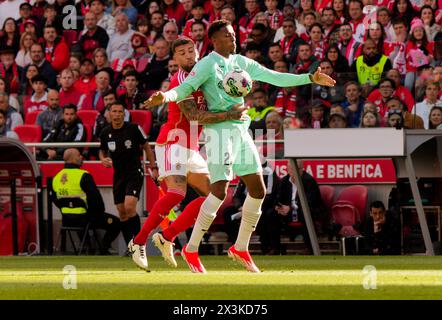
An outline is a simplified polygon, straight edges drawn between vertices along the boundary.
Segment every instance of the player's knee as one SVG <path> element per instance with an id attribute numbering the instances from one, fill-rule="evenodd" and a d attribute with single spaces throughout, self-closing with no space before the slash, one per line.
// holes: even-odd
<path id="1" fill-rule="evenodd" d="M 252 198 L 259 199 L 263 199 L 265 197 L 266 191 L 264 187 L 262 186 L 258 186 L 253 190 L 249 190 L 249 194 Z"/>

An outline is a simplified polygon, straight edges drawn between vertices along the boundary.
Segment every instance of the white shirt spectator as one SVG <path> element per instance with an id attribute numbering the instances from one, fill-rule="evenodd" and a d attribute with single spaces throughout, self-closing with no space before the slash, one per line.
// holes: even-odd
<path id="1" fill-rule="evenodd" d="M 111 64 L 116 59 L 126 59 L 132 56 L 133 50 L 130 39 L 135 31 L 130 29 L 123 34 L 116 32 L 110 38 L 107 48 L 107 53 L 109 60 Z"/>

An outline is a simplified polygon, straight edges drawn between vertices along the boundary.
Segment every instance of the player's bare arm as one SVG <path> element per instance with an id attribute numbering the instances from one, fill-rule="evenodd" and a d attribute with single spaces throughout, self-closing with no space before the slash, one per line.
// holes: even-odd
<path id="1" fill-rule="evenodd" d="M 223 122 L 230 120 L 245 120 L 245 116 L 248 109 L 249 108 L 241 104 L 238 104 L 232 107 L 229 111 L 216 113 L 202 110 L 198 109 L 194 99 L 193 98 L 180 101 L 178 105 L 180 109 L 189 121 L 197 121 L 200 125 Z"/>

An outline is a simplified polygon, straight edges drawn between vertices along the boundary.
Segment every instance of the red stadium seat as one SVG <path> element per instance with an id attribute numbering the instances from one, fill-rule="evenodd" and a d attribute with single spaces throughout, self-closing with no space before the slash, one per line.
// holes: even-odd
<path id="1" fill-rule="evenodd" d="M 36 125 L 19 125 L 14 128 L 14 130 L 17 134 L 22 142 L 41 142 L 42 138 L 42 129 L 40 126 Z"/>
<path id="2" fill-rule="evenodd" d="M 78 110 L 77 114 L 79 118 L 80 118 L 84 125 L 88 125 L 92 127 L 94 126 L 95 122 L 96 119 L 99 113 L 97 110 Z"/>
<path id="3" fill-rule="evenodd" d="M 136 124 L 137 124 L 142 128 L 146 135 L 150 135 L 149 134 L 152 124 L 152 115 L 150 111 L 146 110 L 129 110 L 131 117 L 131 121 Z"/>
<path id="4" fill-rule="evenodd" d="M 36 120 L 39 113 L 43 111 L 40 110 L 39 111 L 35 111 L 27 113 L 25 119 L 25 123 L 23 124 L 30 125 L 34 125 L 36 124 Z"/>
<path id="5" fill-rule="evenodd" d="M 84 127 L 86 132 L 86 142 L 92 142 L 93 138 L 93 126 L 92 126 L 88 124 L 83 124 Z"/>
<path id="6" fill-rule="evenodd" d="M 345 201 L 338 201 L 332 205 L 332 215 L 334 223 L 342 226 L 338 232 L 338 235 L 342 237 L 348 237 L 360 235 L 360 231 L 355 228 L 355 225 L 361 223 L 357 209 L 351 202 Z"/>

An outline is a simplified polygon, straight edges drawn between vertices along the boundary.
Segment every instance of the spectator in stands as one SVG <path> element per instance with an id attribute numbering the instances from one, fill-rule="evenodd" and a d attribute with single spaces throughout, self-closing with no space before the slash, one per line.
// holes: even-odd
<path id="1" fill-rule="evenodd" d="M 81 62 L 80 71 L 80 77 L 74 84 L 75 88 L 83 94 L 87 94 L 92 91 L 96 89 L 96 84 L 94 72 L 94 65 L 92 60 L 88 58 L 84 58 Z"/>
<path id="2" fill-rule="evenodd" d="M 412 21 L 409 39 L 407 43 L 405 51 L 406 63 L 406 70 L 405 85 L 411 92 L 415 84 L 416 78 L 416 73 L 419 67 L 430 64 L 432 62 L 434 53 L 434 41 L 428 41 L 423 22 L 417 18 Z"/>
<path id="3" fill-rule="evenodd" d="M 16 111 L 21 112 L 22 112 L 22 108 L 17 99 L 15 96 L 16 95 L 9 95 L 9 105 L 13 107 Z M 4 78 L 0 76 L 0 93 L 8 93 L 8 95 L 10 91 L 9 88 L 9 84 Z"/>
<path id="4" fill-rule="evenodd" d="M 100 71 L 95 77 L 96 87 L 95 89 L 90 91 L 85 97 L 84 102 L 82 106 L 82 110 L 95 110 L 99 111 L 99 112 L 105 108 L 103 97 L 104 93 L 111 89 L 110 84 L 110 76 L 108 72 L 104 71 Z"/>
<path id="5" fill-rule="evenodd" d="M 257 44 L 262 55 L 264 56 L 268 53 L 270 44 L 268 27 L 261 23 L 255 23 L 249 35 L 250 42 Z M 247 44 L 249 43 L 245 42 L 247 46 Z"/>
<path id="6" fill-rule="evenodd" d="M 14 59 L 14 51 L 10 48 L 4 47 L 6 48 L 0 48 L 0 76 L 4 78 L 9 84 L 9 93 L 14 94 L 18 94 L 20 87 L 20 81 L 19 68 Z"/>
<path id="7" fill-rule="evenodd" d="M 30 50 L 32 45 L 37 42 L 37 38 L 34 33 L 25 32 L 21 34 L 20 43 L 20 49 L 17 54 L 15 58 L 15 62 L 20 68 L 24 68 L 29 65 L 32 61 L 30 55 Z"/>
<path id="8" fill-rule="evenodd" d="M 96 119 L 93 130 L 93 141 L 100 141 L 100 136 L 103 129 L 110 125 L 110 120 L 108 107 L 117 101 L 116 93 L 110 89 L 109 91 L 103 94 L 103 98 L 105 107 L 99 114 Z M 130 122 L 130 115 L 129 111 L 125 108 L 125 122 Z"/>
<path id="9" fill-rule="evenodd" d="M 257 133 L 261 135 L 266 133 L 266 128 L 265 121 L 266 117 L 270 111 L 275 110 L 275 107 L 269 105 L 268 100 L 268 96 L 265 90 L 260 88 L 256 88 L 252 93 L 253 101 L 251 108 L 247 112 L 251 119 L 251 122 L 249 128 L 251 131 L 253 137 L 255 137 Z"/>
<path id="10" fill-rule="evenodd" d="M 142 82 L 144 83 L 144 89 L 149 93 L 160 88 L 162 81 L 166 79 L 168 75 L 167 65 L 170 58 L 170 47 L 168 42 L 164 38 L 160 38 L 155 41 L 154 46 L 154 54 L 151 61 L 141 75 Z"/>
<path id="11" fill-rule="evenodd" d="M 438 107 L 436 106 L 432 108 L 429 115 L 429 129 L 442 129 L 442 107 Z"/>
<path id="12" fill-rule="evenodd" d="M 250 33 L 252 29 L 253 25 L 253 20 L 255 16 L 259 11 L 260 13 L 260 8 L 259 4 L 257 0 L 247 0 L 245 1 L 245 5 L 246 13 L 240 18 L 239 19 L 239 25 L 243 27 L 247 30 L 247 33 Z"/>
<path id="13" fill-rule="evenodd" d="M 439 82 L 436 82 L 430 79 L 425 82 L 425 94 L 426 98 L 421 102 L 415 105 L 416 110 L 412 109 L 411 113 L 420 116 L 423 120 L 425 129 L 429 129 L 429 118 L 430 110 L 435 106 L 442 107 L 442 101 L 438 99 L 438 94 L 441 89 Z"/>
<path id="14" fill-rule="evenodd" d="M 24 113 L 25 119 L 29 112 L 39 111 L 43 111 L 47 109 L 48 105 L 47 98 L 47 80 L 44 76 L 40 75 L 35 75 L 31 80 L 33 92 L 32 96 L 28 99 L 24 99 Z"/>
<path id="15" fill-rule="evenodd" d="M 7 130 L 6 126 L 6 122 L 7 116 L 5 111 L 1 109 L 0 110 L 0 137 L 4 137 L 16 139 L 18 140 L 19 138 L 16 132 L 14 131 Z"/>
<path id="16" fill-rule="evenodd" d="M 296 33 L 296 24 L 294 20 L 289 18 L 284 20 L 282 25 L 284 36 L 280 42 L 281 47 L 284 55 L 285 60 L 291 65 L 298 64 L 298 48 L 300 44 L 305 43 L 305 41 L 299 37 Z"/>
<path id="17" fill-rule="evenodd" d="M 171 59 L 168 62 L 168 70 L 169 72 L 168 79 L 171 79 L 172 77 L 179 69 L 178 63 L 175 60 Z"/>
<path id="18" fill-rule="evenodd" d="M 356 57 L 356 53 L 360 47 L 361 43 L 357 41 L 353 38 L 353 27 L 351 23 L 343 23 L 339 28 L 339 36 L 338 47 L 342 55 L 347 59 L 349 65 L 350 67 Z"/>
<path id="19" fill-rule="evenodd" d="M 90 6 L 90 12 L 94 13 L 96 17 L 97 21 L 97 25 L 102 28 L 106 31 L 109 37 L 111 37 L 115 32 L 115 18 L 111 15 L 105 12 L 106 2 L 106 0 L 92 0 Z"/>
<path id="20" fill-rule="evenodd" d="M 278 61 L 283 61 L 284 57 L 283 58 L 283 53 L 280 45 L 278 44 L 280 43 L 272 43 L 274 44 L 270 44 L 267 54 L 268 57 L 270 61 L 270 67 L 273 68 L 274 64 Z"/>
<path id="21" fill-rule="evenodd" d="M 131 58 L 135 60 L 135 64 L 137 72 L 142 72 L 146 67 L 150 61 L 151 57 L 150 50 L 149 51 L 148 41 L 147 37 L 143 34 L 137 31 L 132 35 L 131 39 L 131 43 L 133 50 L 133 54 Z"/>
<path id="22" fill-rule="evenodd" d="M 52 89 L 47 93 L 47 98 L 48 108 L 45 110 L 39 113 L 36 120 L 36 124 L 42 128 L 42 133 L 43 141 L 51 132 L 51 131 L 62 118 L 63 116 L 62 108 L 60 107 L 59 98 L 59 94 L 56 90 Z"/>
<path id="23" fill-rule="evenodd" d="M 391 22 L 392 13 L 391 12 L 387 7 L 381 7 L 383 6 L 379 7 L 378 6 L 376 18 L 377 16 L 377 21 L 381 24 L 385 31 L 386 35 L 386 39 L 388 42 L 392 42 L 395 36 L 393 26 Z"/>
<path id="24" fill-rule="evenodd" d="M 138 13 L 136 8 L 132 5 L 131 1 L 127 0 L 112 0 L 112 6 L 107 8 L 106 12 L 109 13 L 116 19 L 117 31 L 118 33 L 118 15 L 123 14 L 127 17 L 127 22 L 134 26 L 136 23 L 137 15 Z"/>
<path id="25" fill-rule="evenodd" d="M 395 255 L 400 254 L 401 248 L 401 233 L 399 223 L 390 212 L 386 211 L 384 204 L 380 201 L 375 201 L 370 204 L 370 214 L 368 218 L 365 222 L 363 228 L 364 241 L 367 253 L 371 255 Z"/>
<path id="26" fill-rule="evenodd" d="M 333 68 L 336 73 L 348 73 L 349 71 L 349 62 L 348 62 L 346 57 L 342 54 L 339 48 L 338 44 L 333 44 L 329 45 L 325 53 L 325 58 L 329 60 L 332 64 Z"/>
<path id="27" fill-rule="evenodd" d="M 367 31 L 366 32 L 366 39 L 372 39 L 375 43 L 377 47 L 377 51 L 387 56 L 389 56 L 392 49 L 391 48 L 390 43 L 386 41 L 386 36 L 387 38 L 385 31 L 383 27 L 379 21 L 373 21 L 368 27 Z"/>
<path id="28" fill-rule="evenodd" d="M 354 72 L 357 76 L 358 82 L 363 88 L 363 96 L 367 96 L 370 91 L 376 86 L 381 78 L 381 75 L 386 72 L 392 68 L 391 62 L 388 57 L 378 52 L 375 42 L 371 39 L 367 39 L 364 43 L 362 49 L 363 55 L 358 57 L 353 63 L 351 67 L 351 72 Z"/>
<path id="29" fill-rule="evenodd" d="M 328 46 L 328 44 L 325 40 L 322 26 L 318 23 L 314 23 L 308 30 L 309 39 L 308 44 L 309 44 L 312 51 L 312 53 L 316 58 L 317 60 L 321 61 L 325 56 L 325 52 Z"/>
<path id="30" fill-rule="evenodd" d="M 145 100 L 149 99 L 147 95 L 139 91 L 138 85 L 139 83 L 138 78 L 139 74 L 135 71 L 130 71 L 125 74 L 123 78 L 126 92 L 117 99 L 129 110 L 136 110 L 141 109 Z"/>
<path id="31" fill-rule="evenodd" d="M 363 116 L 362 116 L 360 128 L 364 128 L 381 127 L 381 119 L 378 113 L 376 112 L 370 111 L 366 111 L 368 112 L 364 112 Z"/>
<path id="32" fill-rule="evenodd" d="M 329 128 L 346 128 L 347 126 L 347 119 L 344 113 L 338 112 L 331 114 L 329 118 L 328 125 Z"/>
<path id="33" fill-rule="evenodd" d="M 74 53 L 71 53 L 69 61 L 69 68 L 72 70 L 80 70 L 81 66 L 81 63 L 82 59 L 81 54 L 73 52 Z"/>
<path id="34" fill-rule="evenodd" d="M 386 103 L 388 99 L 392 97 L 394 92 L 396 88 L 395 83 L 392 79 L 384 78 L 379 81 L 377 89 L 371 92 L 369 96 L 367 97 L 367 101 L 373 102 L 378 108 L 378 112 L 382 119 L 386 117 L 387 109 Z"/>
<path id="35" fill-rule="evenodd" d="M 289 116 L 294 117 L 298 114 L 304 110 L 298 110 L 298 106 L 303 105 L 298 103 L 299 97 L 297 87 L 285 87 L 277 90 L 272 96 L 270 100 L 275 102 L 269 104 L 274 105 L 276 110 L 280 115 L 282 117 Z M 286 63 L 283 60 L 275 64 L 275 68 L 279 64 L 284 64 L 286 67 Z"/>
<path id="36" fill-rule="evenodd" d="M 43 142 L 86 142 L 86 131 L 81 121 L 77 115 L 77 107 L 72 104 L 68 104 L 63 107 L 63 116 L 61 120 L 57 122 L 55 126 L 52 129 L 49 135 L 43 139 Z M 38 158 L 42 160 L 61 160 L 64 152 L 65 148 L 60 147 L 58 148 L 50 148 L 39 150 Z"/>
<path id="37" fill-rule="evenodd" d="M 278 2 L 280 1 L 274 0 L 265 0 L 264 3 L 267 10 L 264 12 L 266 16 L 269 20 L 269 26 L 272 30 L 276 31 L 277 30 L 282 26 L 283 18 L 283 13 L 278 8 Z"/>
<path id="38" fill-rule="evenodd" d="M 41 27 L 43 27 L 47 25 L 56 25 L 58 29 L 60 26 L 59 30 L 61 30 L 62 24 L 62 20 L 63 18 L 61 14 L 63 12 L 60 12 L 60 16 L 57 12 L 58 7 L 55 3 L 51 4 L 47 3 L 44 8 L 44 15 L 41 23 Z"/>
<path id="39" fill-rule="evenodd" d="M 106 48 L 109 42 L 109 38 L 108 34 L 105 29 L 97 25 L 97 17 L 93 12 L 89 11 L 89 12 L 85 14 L 84 20 L 85 30 L 81 31 L 78 41 L 75 47 L 75 51 L 81 52 L 82 56 L 88 58 L 93 59 L 95 50 L 99 48 Z M 98 0 L 96 2 L 100 3 Z"/>
<path id="40" fill-rule="evenodd" d="M 27 70 L 25 74 L 25 78 L 22 81 L 20 89 L 20 94 L 23 95 L 23 98 L 32 96 L 32 87 L 31 80 L 34 76 L 39 74 L 38 66 L 34 64 L 31 64 L 27 66 Z"/>
<path id="41" fill-rule="evenodd" d="M 163 13 L 160 11 L 156 11 L 150 14 L 150 25 L 152 29 L 150 31 L 150 38 L 155 39 L 156 39 L 162 35 L 163 27 L 165 21 Z"/>
<path id="42" fill-rule="evenodd" d="M 160 7 L 165 14 L 168 20 L 171 21 L 175 22 L 179 20 L 179 18 L 183 16 L 185 12 L 183 7 L 180 1 L 176 0 L 164 0 L 160 3 Z"/>
<path id="43" fill-rule="evenodd" d="M 163 31 L 162 33 L 164 38 L 168 43 L 170 47 L 172 43 L 172 42 L 176 40 L 178 37 L 179 32 L 178 27 L 175 22 L 171 21 L 168 21 L 163 27 Z"/>
<path id="44" fill-rule="evenodd" d="M 206 24 L 201 21 L 196 21 L 192 24 L 191 29 L 191 37 L 194 41 L 195 43 L 195 47 L 198 51 L 200 59 L 207 55 L 208 54 L 213 50 L 213 47 L 207 35 L 207 31 Z"/>
<path id="45" fill-rule="evenodd" d="M 92 59 L 95 66 L 95 74 L 96 74 L 101 71 L 107 71 L 111 76 L 111 80 L 115 79 L 114 78 L 114 72 L 112 68 L 110 67 L 106 50 L 103 48 L 97 48 L 93 53 L 93 57 Z"/>
<path id="46" fill-rule="evenodd" d="M 36 65 L 39 73 L 47 79 L 49 88 L 55 88 L 56 84 L 56 73 L 51 65 L 51 63 L 45 59 L 44 48 L 41 44 L 36 43 L 31 46 L 30 56 L 31 55 L 32 64 Z M 26 73 L 29 66 L 27 66 L 24 70 L 22 77 L 22 79 L 25 79 Z"/>
<path id="47" fill-rule="evenodd" d="M 364 16 L 363 11 L 364 3 L 360 0 L 350 0 L 348 3 L 349 22 L 352 26 L 353 33 L 353 37 L 357 42 L 362 43 L 364 42 L 365 28 L 363 21 Z"/>
<path id="48" fill-rule="evenodd" d="M 0 110 L 4 111 L 6 115 L 6 131 L 12 131 L 15 127 L 19 125 L 23 125 L 23 120 L 21 115 L 14 108 L 9 105 L 9 97 L 8 93 L 4 92 L 0 94 Z"/>
<path id="49" fill-rule="evenodd" d="M 133 49 L 130 44 L 130 40 L 132 36 L 135 31 L 129 28 L 129 20 L 126 14 L 121 12 L 117 13 L 115 17 L 116 31 L 110 38 L 107 48 L 107 53 L 109 60 L 111 64 L 116 59 L 126 59 L 133 55 Z M 116 1 L 123 1 L 129 4 L 129 0 L 113 0 Z"/>
<path id="50" fill-rule="evenodd" d="M 76 105 L 80 109 L 81 109 L 85 95 L 74 86 L 75 80 L 74 82 L 74 77 L 73 73 L 71 69 L 67 68 L 61 72 L 60 81 L 61 88 L 60 89 L 59 99 L 61 105 L 72 104 Z"/>
<path id="51" fill-rule="evenodd" d="M 21 25 L 22 25 L 24 21 L 31 20 L 38 22 L 39 18 L 33 14 L 32 10 L 32 6 L 31 4 L 27 2 L 22 2 L 24 3 L 20 4 L 19 11 L 20 18 L 16 20 L 17 25 L 19 28 L 20 32 L 23 32 L 24 28 L 22 30 Z"/>
<path id="52" fill-rule="evenodd" d="M 295 64 L 291 70 L 291 72 L 296 74 L 307 73 L 314 73 L 319 65 L 319 63 L 318 59 L 314 56 L 311 48 L 309 44 L 303 43 L 298 46 L 298 56 Z"/>
<path id="53" fill-rule="evenodd" d="M 321 15 L 321 19 L 322 27 L 324 35 L 324 39 L 329 43 L 335 43 L 339 38 L 339 27 L 340 23 L 337 21 L 338 17 L 334 9 L 330 7 L 326 7 L 322 10 Z"/>
<path id="54" fill-rule="evenodd" d="M 8 18 L 4 21 L 3 26 L 0 35 L 0 47 L 4 49 L 9 49 L 13 51 L 14 53 L 18 52 L 19 48 L 20 40 L 20 36 L 16 21 L 12 18 Z"/>
<path id="55" fill-rule="evenodd" d="M 393 80 L 395 83 L 395 90 L 393 95 L 396 96 L 404 102 L 406 103 L 407 107 L 408 110 L 412 110 L 413 107 L 415 103 L 415 99 L 414 99 L 412 94 L 411 93 L 406 87 L 401 84 L 401 80 L 402 78 L 400 73 L 399 70 L 395 69 L 391 69 L 386 73 L 386 77 Z"/>
<path id="56" fill-rule="evenodd" d="M 270 111 L 267 115 L 265 119 L 266 132 L 263 136 L 256 138 L 259 140 L 265 140 L 263 141 L 272 140 L 284 140 L 283 122 L 283 118 L 275 111 Z M 282 159 L 284 156 L 284 143 L 274 143 L 270 142 L 269 144 L 263 144 L 260 150 L 261 154 L 268 159 Z"/>
<path id="57" fill-rule="evenodd" d="M 419 15 L 420 18 L 424 24 L 425 30 L 427 35 L 428 41 L 434 41 L 436 35 L 440 30 L 441 32 L 441 25 L 436 23 L 436 19 L 435 12 L 430 5 L 425 5 L 421 7 Z"/>
<path id="58" fill-rule="evenodd" d="M 192 26 L 194 22 L 199 21 L 197 22 L 202 22 L 206 25 L 206 29 L 207 29 L 209 25 L 209 21 L 205 19 L 205 14 L 204 3 L 203 1 L 195 0 L 197 1 L 193 1 L 191 12 L 192 18 L 186 21 L 185 20 L 185 25 L 183 31 L 182 30 L 182 35 L 187 37 L 191 37 L 191 26 Z"/>
<path id="59" fill-rule="evenodd" d="M 181 0 L 180 2 L 182 3 L 184 11 L 185 12 L 184 15 L 180 16 L 176 22 L 180 30 L 184 30 L 183 29 L 187 21 L 191 20 L 193 18 L 192 15 L 192 9 L 194 1 L 192 0 Z"/>
<path id="60" fill-rule="evenodd" d="M 402 113 L 403 121 L 403 127 L 406 129 L 424 129 L 424 123 L 421 117 L 417 115 L 415 115 L 411 113 L 406 110 L 405 103 L 397 97 L 393 97 L 389 99 L 388 99 L 386 103 L 386 106 L 388 111 L 393 110 L 398 110 Z"/>
<path id="61" fill-rule="evenodd" d="M 411 24 L 412 20 L 416 15 L 416 12 L 414 11 L 412 3 L 408 0 L 399 0 L 393 2 L 392 9 L 393 17 L 396 18 L 400 18 L 404 19 L 404 20 L 408 26 Z"/>
<path id="62" fill-rule="evenodd" d="M 43 45 L 45 53 L 45 58 L 51 65 L 56 74 L 69 66 L 70 50 L 63 37 L 58 35 L 56 27 L 51 25 L 44 26 L 43 38 L 44 36 L 44 41 Z"/>
<path id="63" fill-rule="evenodd" d="M 272 230 L 273 243 L 277 254 L 280 247 L 280 239 L 282 228 L 287 229 L 287 225 L 293 221 L 298 221 L 302 223 L 301 232 L 308 250 L 311 252 L 310 239 L 307 230 L 303 213 L 303 209 L 300 203 L 298 188 L 296 184 L 296 178 L 293 165 L 290 160 L 287 167 L 288 173 L 281 181 L 275 208 L 278 216 L 269 226 Z M 312 219 L 314 223 L 316 231 L 322 233 L 326 226 L 320 224 L 324 219 L 323 214 L 325 211 L 318 184 L 310 174 L 303 169 L 303 162 L 297 159 L 297 163 L 310 210 Z"/>
<path id="64" fill-rule="evenodd" d="M 324 102 L 318 99 L 314 99 L 309 106 L 309 113 L 305 116 L 303 120 L 303 124 L 304 128 L 314 128 L 316 129 L 323 128 L 327 127 L 327 117 L 325 111 L 325 107 Z"/>
<path id="65" fill-rule="evenodd" d="M 403 115 L 401 110 L 390 109 L 387 113 L 387 127 L 392 127 L 397 129 L 401 129 L 404 128 L 404 120 Z"/>

